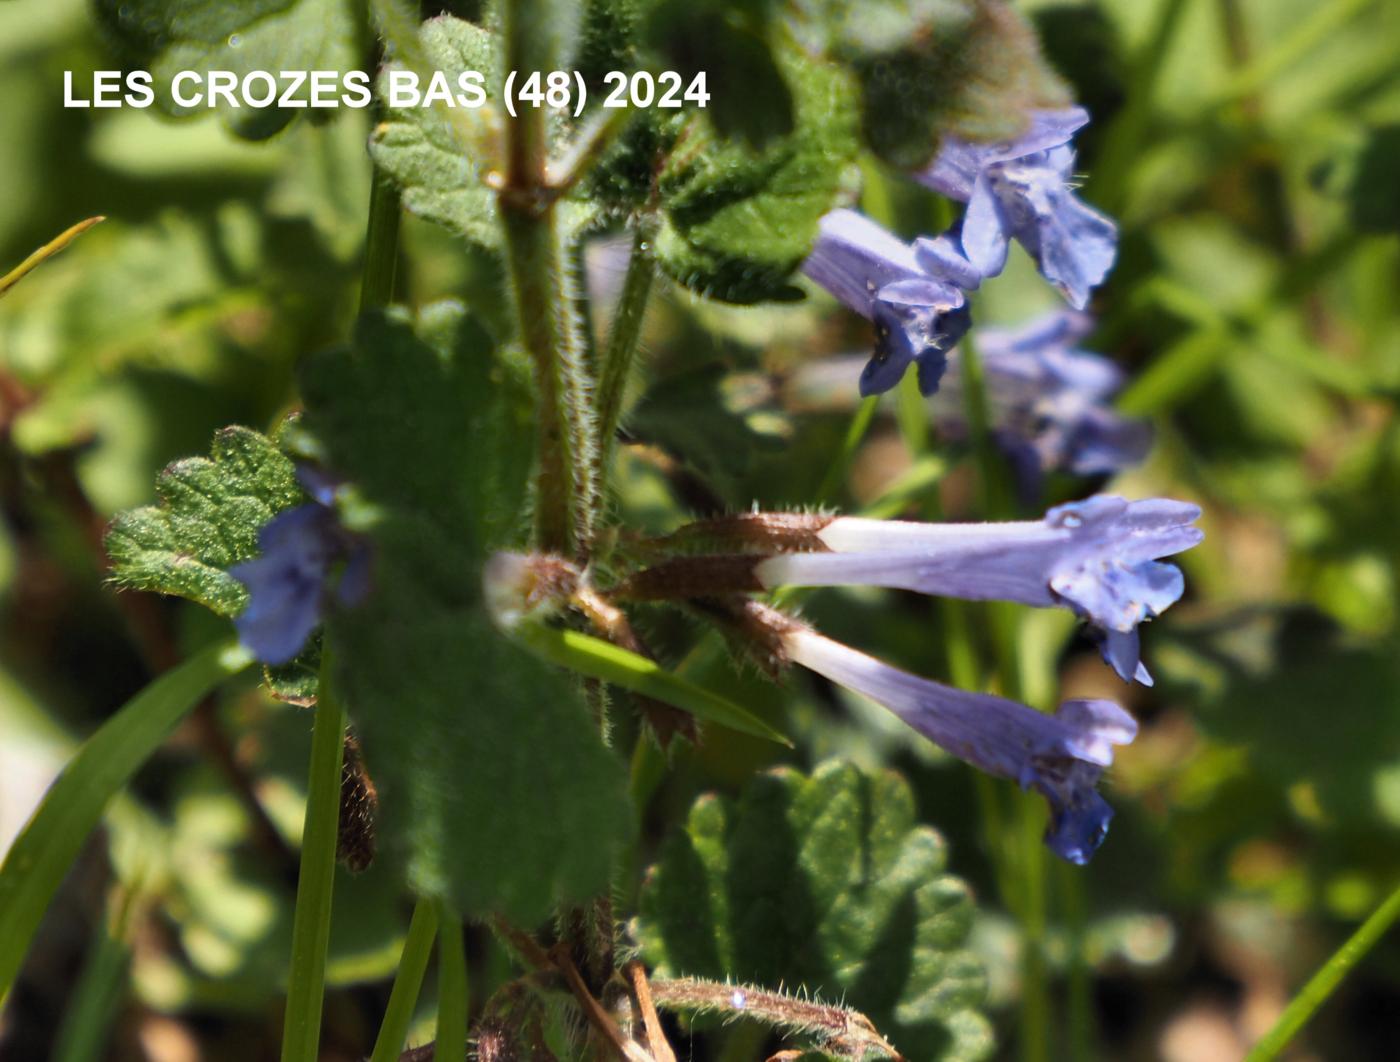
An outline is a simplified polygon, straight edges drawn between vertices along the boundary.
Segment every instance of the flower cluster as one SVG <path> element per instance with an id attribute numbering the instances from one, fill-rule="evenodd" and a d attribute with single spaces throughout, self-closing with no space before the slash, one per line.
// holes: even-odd
<path id="1" fill-rule="evenodd" d="M 1093 327 L 1093 319 L 1083 312 L 1060 309 L 1043 314 L 1017 329 L 979 328 L 977 338 L 994 436 L 1026 483 L 1038 482 L 1039 473 L 1058 470 L 1078 475 L 1108 475 L 1141 462 L 1152 440 L 1148 424 L 1122 416 L 1109 403 L 1122 386 L 1125 375 L 1112 361 L 1078 346 Z M 959 360 L 955 351 L 945 395 L 936 396 L 934 414 L 936 421 L 955 434 L 968 431 Z"/>
<path id="2" fill-rule="evenodd" d="M 1083 108 L 1031 112 L 1025 133 L 1007 142 L 980 145 L 948 137 L 933 162 L 916 180 L 967 206 L 964 215 L 947 233 L 907 244 L 853 210 L 838 210 L 824 218 L 815 247 L 803 267 L 805 273 L 850 308 L 875 322 L 875 351 L 860 378 L 861 394 L 876 394 L 893 388 L 910 364 L 917 365 L 920 390 L 927 395 L 937 391 L 951 349 L 970 325 L 966 293 L 1004 270 L 1010 241 L 1015 239 L 1032 255 L 1040 271 L 1076 310 L 1086 307 L 1091 289 L 1103 281 L 1115 258 L 1117 233 L 1113 222 L 1079 201 L 1070 183 L 1074 154 L 1068 141 L 1089 119 Z"/>
<path id="3" fill-rule="evenodd" d="M 1140 657 L 1138 628 L 1179 600 L 1185 587 L 1180 569 L 1160 560 L 1193 547 L 1202 540 L 1196 505 L 1163 498 L 1130 501 L 1106 494 L 1051 508 L 1041 520 L 967 524 L 894 521 L 813 514 L 753 513 L 702 521 L 669 537 L 672 548 L 699 545 L 730 552 L 678 556 L 633 575 L 619 592 L 636 599 L 717 597 L 797 586 L 857 585 L 891 587 L 968 600 L 1000 600 L 1067 609 L 1086 621 L 1108 663 L 1124 681 L 1153 682 Z M 1094 787 L 1112 760 L 1112 746 L 1132 741 L 1137 725 L 1125 711 L 1109 701 L 1069 701 L 1052 717 L 1003 698 L 954 689 L 905 673 L 831 640 L 765 606 L 751 601 L 746 615 L 763 617 L 757 637 L 770 659 L 800 664 L 885 706 L 920 733 L 972 765 L 1043 793 L 1052 808 L 1047 844 L 1066 860 L 1085 863 L 1104 836 L 1111 812 Z"/>
<path id="4" fill-rule="evenodd" d="M 994 695 L 955 689 L 887 666 L 743 595 L 788 586 L 868 585 L 974 600 L 1000 600 L 1067 609 L 1085 622 L 1107 661 L 1125 681 L 1153 682 L 1140 658 L 1139 627 L 1178 601 L 1184 590 L 1181 570 L 1164 560 L 1199 543 L 1198 507 L 1179 501 L 1097 495 L 1050 509 L 1042 519 L 980 524 L 935 524 L 810 514 L 754 513 L 699 522 L 665 540 L 669 559 L 631 574 L 609 592 L 628 599 L 699 599 L 733 622 L 771 665 L 798 664 L 883 705 L 924 736 L 982 770 L 1043 794 L 1051 810 L 1046 843 L 1069 862 L 1085 863 L 1101 842 L 1113 813 L 1096 788 L 1117 747 L 1133 740 L 1137 723 L 1110 700 L 1070 700 L 1051 715 Z M 1078 347 L 1092 326 L 1082 308 L 1113 262 L 1116 234 L 1113 224 L 1080 202 L 1067 182 L 1074 162 L 1068 140 L 1088 117 L 1076 108 L 1032 113 L 1025 134 L 1007 143 L 978 145 L 950 138 L 918 180 L 968 206 L 950 231 L 907 244 L 855 210 L 836 210 L 824 217 L 804 273 L 875 325 L 875 349 L 860 373 L 859 393 L 873 395 L 893 388 L 912 364 L 942 426 L 965 432 L 963 356 L 958 349 L 970 329 L 968 294 L 1004 268 L 1011 239 L 1021 243 L 1072 308 L 1046 314 L 1017 329 L 981 329 L 977 335 L 996 438 L 1028 468 L 1104 474 L 1140 459 L 1147 446 L 1145 426 L 1118 416 L 1107 404 L 1123 380 L 1111 362 Z M 334 503 L 339 484 L 308 468 L 299 471 L 311 501 L 276 516 L 259 535 L 262 555 L 231 570 L 249 589 L 250 605 L 236 621 L 243 642 L 265 663 L 283 663 L 295 657 L 330 607 L 358 603 L 368 590 L 368 542 L 340 524 Z M 592 585 L 590 573 L 560 556 L 499 553 L 483 573 L 488 607 L 507 631 L 571 604 L 622 646 L 637 645 L 623 613 Z"/>

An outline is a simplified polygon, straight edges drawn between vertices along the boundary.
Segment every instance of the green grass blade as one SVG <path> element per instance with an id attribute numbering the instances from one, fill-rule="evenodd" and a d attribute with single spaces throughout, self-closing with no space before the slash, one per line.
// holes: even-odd
<path id="1" fill-rule="evenodd" d="M 755 715 L 729 700 L 693 684 L 644 657 L 598 638 L 579 632 L 526 624 L 516 631 L 517 635 L 540 655 L 554 663 L 582 674 L 661 701 L 701 718 L 741 732 L 790 746 L 788 739 Z"/>
<path id="2" fill-rule="evenodd" d="M 463 921 L 444 907 L 438 906 L 438 916 L 441 927 L 438 944 L 438 1018 L 433 1062 L 456 1062 L 464 1057 L 467 1051 L 469 992 L 463 934 Z"/>
<path id="3" fill-rule="evenodd" d="M 347 718 L 343 703 L 331 687 L 330 647 L 324 643 L 308 777 L 308 793 L 293 928 L 292 949 L 281 1055 L 283 1062 L 317 1062 L 319 1048 L 326 957 L 329 939 L 342 777 L 342 768 Z"/>
<path id="4" fill-rule="evenodd" d="M 821 504 L 832 504 L 838 497 L 855 456 L 873 421 L 879 402 L 879 395 L 873 395 L 864 398 L 851 419 L 841 449 L 828 469 L 818 490 L 817 501 Z"/>
<path id="5" fill-rule="evenodd" d="M 406 1040 L 438 927 L 437 911 L 434 902 L 420 899 L 415 907 L 390 996 L 370 1062 L 397 1062 Z"/>
<path id="6" fill-rule="evenodd" d="M 1316 973 L 1288 1005 L 1274 1026 L 1254 1047 L 1246 1057 L 1245 1062 L 1267 1062 L 1277 1057 L 1332 993 L 1347 974 L 1361 960 L 1400 917 L 1400 888 L 1397 888 Z"/>
<path id="7" fill-rule="evenodd" d="M 204 650 L 156 679 L 107 721 L 84 744 L 53 785 L 0 866 L 0 1000 L 6 995 L 53 895 L 109 801 L 157 749 L 184 716 L 217 685 L 250 665 L 251 657 L 232 642 L 222 642 Z"/>
<path id="8" fill-rule="evenodd" d="M 35 268 L 64 249 L 80 235 L 93 226 L 105 220 L 101 215 L 84 220 L 72 226 L 57 237 L 38 249 L 15 268 L 0 278 L 0 297 L 4 296 L 9 290 Z"/>
<path id="9" fill-rule="evenodd" d="M 131 952 L 129 945 L 117 935 L 113 927 L 103 921 L 94 937 L 83 970 L 73 992 L 73 998 L 63 1018 L 53 1056 L 54 1062 L 98 1062 L 106 1057 L 113 1023 L 127 991 Z"/>

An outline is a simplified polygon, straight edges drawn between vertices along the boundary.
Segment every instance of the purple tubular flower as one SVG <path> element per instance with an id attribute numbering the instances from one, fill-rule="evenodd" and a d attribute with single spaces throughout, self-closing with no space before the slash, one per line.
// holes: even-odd
<path id="1" fill-rule="evenodd" d="M 242 644 L 261 662 L 274 665 L 287 663 L 296 657 L 324 615 L 330 601 L 349 607 L 364 599 L 370 588 L 370 551 L 367 541 L 343 528 L 332 506 L 337 483 L 320 470 L 300 468 L 297 476 L 315 501 L 279 512 L 259 532 L 260 557 L 233 566 L 229 573 L 248 589 L 249 604 L 234 622 Z"/>
<path id="2" fill-rule="evenodd" d="M 1122 417 L 1108 403 L 1124 382 L 1122 371 L 1109 360 L 1076 346 L 1093 327 L 1089 315 L 1071 310 L 1053 310 L 1016 329 L 981 328 L 975 333 L 997 440 L 1027 467 L 1044 471 L 1063 469 L 1079 475 L 1109 474 L 1142 461 L 1150 445 L 1151 433 L 1147 423 Z M 943 389 L 934 401 L 937 421 L 955 428 L 966 423 L 961 391 L 961 361 L 955 352 L 950 361 Z"/>
<path id="3" fill-rule="evenodd" d="M 1051 509 L 1041 521 L 970 524 L 931 524 L 838 517 L 818 533 L 829 552 L 793 553 L 769 557 L 756 565 L 755 574 L 765 587 L 784 585 L 873 585 L 973 600 L 1007 600 L 1043 607 L 1066 607 L 1088 622 L 1099 641 L 1103 656 L 1122 679 L 1152 685 L 1151 676 L 1139 659 L 1138 625 L 1157 616 L 1181 597 L 1185 586 L 1180 569 L 1157 559 L 1194 547 L 1204 535 L 1192 525 L 1201 513 L 1197 506 L 1164 498 L 1129 502 L 1117 496 L 1100 495 Z"/>
<path id="4" fill-rule="evenodd" d="M 1109 474 L 1141 462 L 1152 443 L 1150 424 L 1118 414 L 1108 402 L 1123 384 L 1123 372 L 1108 359 L 1076 347 L 1091 326 L 1091 317 L 1079 311 L 1058 308 L 1017 329 L 979 328 L 973 331 L 984 375 L 990 423 L 995 440 L 1012 460 L 1029 497 L 1038 497 L 1042 473 L 1064 470 L 1079 475 Z M 845 383 L 864 355 L 842 355 L 802 363 L 784 382 L 783 400 L 795 410 L 849 409 L 851 403 Z M 968 435 L 960 348 L 951 352 L 939 390 L 928 402 L 939 431 L 955 439 Z"/>
<path id="5" fill-rule="evenodd" d="M 903 672 L 803 627 L 784 634 L 783 646 L 791 660 L 881 704 L 940 747 L 985 772 L 1012 780 L 1025 789 L 1035 789 L 1046 798 L 1052 815 L 1044 840 L 1057 855 L 1076 864 L 1086 863 L 1105 837 L 1113 811 L 1095 788 L 1099 778 L 1113 760 L 1113 746 L 1131 743 L 1137 732 L 1136 720 L 1118 705 L 1108 700 L 1073 700 L 1063 703 L 1054 715 L 1043 714 L 1024 705 L 992 695 L 963 691 Z"/>
<path id="6" fill-rule="evenodd" d="M 818 239 L 802 268 L 807 275 L 851 309 L 875 323 L 876 349 L 860 377 L 860 393 L 866 396 L 884 392 L 896 385 L 912 362 L 917 367 L 920 390 L 927 395 L 936 391 L 946 363 L 946 354 L 969 328 L 970 319 L 964 292 L 937 268 L 925 268 L 911 247 L 864 216 L 852 210 L 838 209 L 822 217 Z"/>
<path id="7" fill-rule="evenodd" d="M 968 204 L 961 223 L 942 248 L 918 244 L 923 259 L 945 260 L 951 246 L 983 277 L 997 276 L 1004 268 L 1010 239 L 1017 238 L 1037 262 L 1041 272 L 1077 310 L 1086 306 L 1091 288 L 1101 283 L 1114 262 L 1118 230 L 1112 221 L 1078 200 L 1069 183 L 1075 155 L 1068 145 L 1073 133 L 1088 122 L 1087 111 L 1079 108 L 1031 112 L 1028 131 L 1012 141 L 982 145 L 947 137 L 932 165 L 915 179 L 952 199 Z"/>

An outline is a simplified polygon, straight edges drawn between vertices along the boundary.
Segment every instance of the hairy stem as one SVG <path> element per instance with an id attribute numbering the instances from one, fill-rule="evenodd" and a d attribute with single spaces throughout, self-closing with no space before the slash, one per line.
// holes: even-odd
<path id="1" fill-rule="evenodd" d="M 601 359 L 597 399 L 599 476 L 606 486 L 625 387 L 631 370 L 656 270 L 652 244 L 657 224 L 653 218 L 644 215 L 638 222 L 623 287 L 618 300 L 606 346 Z"/>
<path id="2" fill-rule="evenodd" d="M 308 788 L 294 918 L 288 994 L 283 1033 L 282 1062 L 314 1062 L 318 1057 L 319 1038 L 339 825 L 347 715 L 345 707 L 335 694 L 332 682 L 333 655 L 330 636 L 324 635 L 308 779 Z M 376 177 L 372 185 L 367 226 L 367 243 L 361 278 L 361 311 L 376 306 L 391 297 L 397 252 L 399 195 Z"/>
<path id="3" fill-rule="evenodd" d="M 508 129 L 506 182 L 498 197 L 521 340 L 533 363 L 537 403 L 537 463 L 535 503 L 535 539 L 539 547 L 573 556 L 586 555 L 590 543 L 597 488 L 592 454 L 594 435 L 589 378 L 580 323 L 575 311 L 574 278 L 568 267 L 548 173 L 548 135 L 546 111 L 521 101 Z M 504 6 L 507 67 L 522 73 L 555 68 L 548 50 L 551 34 L 542 30 L 549 20 L 549 5 L 536 0 L 521 0 Z"/>
<path id="4" fill-rule="evenodd" d="M 804 1034 L 829 1047 L 841 1057 L 864 1058 L 873 1050 L 898 1059 L 898 1052 L 881 1036 L 870 1020 L 858 1011 L 755 987 L 690 978 L 650 981 L 651 998 L 658 1008 L 695 1014 L 716 1013 L 731 1017 L 743 1017 L 791 1033 Z"/>

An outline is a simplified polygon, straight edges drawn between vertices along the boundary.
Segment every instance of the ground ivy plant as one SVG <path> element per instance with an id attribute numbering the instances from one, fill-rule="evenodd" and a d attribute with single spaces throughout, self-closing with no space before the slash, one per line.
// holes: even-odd
<path id="1" fill-rule="evenodd" d="M 1030 1058 L 1048 1043 L 1042 882 L 1046 853 L 1083 865 L 1105 839 L 1113 809 L 1096 787 L 1137 724 L 1110 699 L 1026 705 L 1006 612 L 960 648 L 994 647 L 994 680 L 963 667 L 935 682 L 823 634 L 793 608 L 798 586 L 891 586 L 950 600 L 1017 602 L 1074 616 L 1124 682 L 1152 682 L 1140 660 L 1139 628 L 1182 596 L 1182 573 L 1166 559 L 1200 540 L 1189 502 L 1098 495 L 1051 507 L 1041 501 L 1041 476 L 1110 472 L 1142 458 L 1143 432 L 1106 405 L 1120 381 L 1112 365 L 1080 348 L 1090 296 L 1114 262 L 1116 226 L 1077 197 L 1072 136 L 1090 120 L 1042 59 L 1032 27 L 1002 0 L 859 5 L 671 0 L 516 0 L 425 20 L 392 1 L 97 4 L 118 44 L 155 71 L 163 106 L 165 71 L 228 64 L 344 70 L 373 57 L 382 90 L 394 71 L 483 72 L 489 101 L 480 109 L 379 104 L 365 164 L 373 167 L 360 311 L 343 344 L 300 360 L 297 408 L 277 425 L 233 426 L 158 478 L 155 504 L 120 514 L 105 534 L 114 591 L 182 596 L 233 622 L 239 644 L 207 649 L 116 716 L 96 741 L 115 751 L 104 773 L 77 761 L 49 801 L 86 786 L 78 830 L 206 690 L 256 659 L 287 712 L 315 710 L 282 1058 L 317 1057 L 335 855 L 362 867 L 368 829 L 417 906 L 374 1059 L 398 1058 L 434 935 L 439 954 L 436 1058 L 669 1060 L 702 1049 L 722 1058 L 987 1058 L 994 1045 L 982 1009 L 986 978 L 970 937 L 977 897 L 950 869 L 949 847 L 897 773 L 801 759 L 805 736 L 755 707 L 679 674 L 687 650 L 722 644 L 731 660 L 783 684 L 816 683 L 831 700 L 859 695 L 990 778 L 983 810 L 1004 902 L 1025 925 L 1023 1038 Z M 900 500 L 877 514 L 835 513 L 820 490 L 798 504 L 704 505 L 703 479 L 664 445 L 674 409 L 714 405 L 705 464 L 743 463 L 748 423 L 710 386 L 637 400 L 647 306 L 659 293 L 759 314 L 825 291 L 860 318 L 861 357 L 824 371 L 857 412 L 849 439 L 857 441 L 882 391 L 937 393 L 978 482 L 981 524 L 903 521 Z M 795 746 L 794 762 L 664 814 L 660 847 L 647 843 L 648 802 L 676 749 L 728 729 Z M 493 277 L 496 299 L 407 304 L 397 234 L 403 210 L 441 226 Z M 1018 243 L 1065 306 L 1018 332 L 975 329 L 977 292 Z M 617 486 L 633 430 L 653 432 L 678 496 L 666 529 L 632 523 Z M 857 207 L 871 173 L 905 179 L 943 229 L 906 240 Z M 709 79 L 677 109 L 601 106 L 612 71 Z M 5 867 L 6 948 L 23 948 L 56 861 Z M 578 70 L 591 86 L 588 108 L 502 103 L 509 74 Z M 511 965 L 487 997 L 469 1000 L 463 922 L 492 934 Z M 580 263 L 609 240 L 623 278 L 607 307 L 590 302 Z M 298 112 L 223 113 L 235 135 L 269 137 Z M 649 645 L 650 629 L 684 630 L 692 645 Z M 784 387 L 813 388 L 813 365 L 796 369 Z"/>

